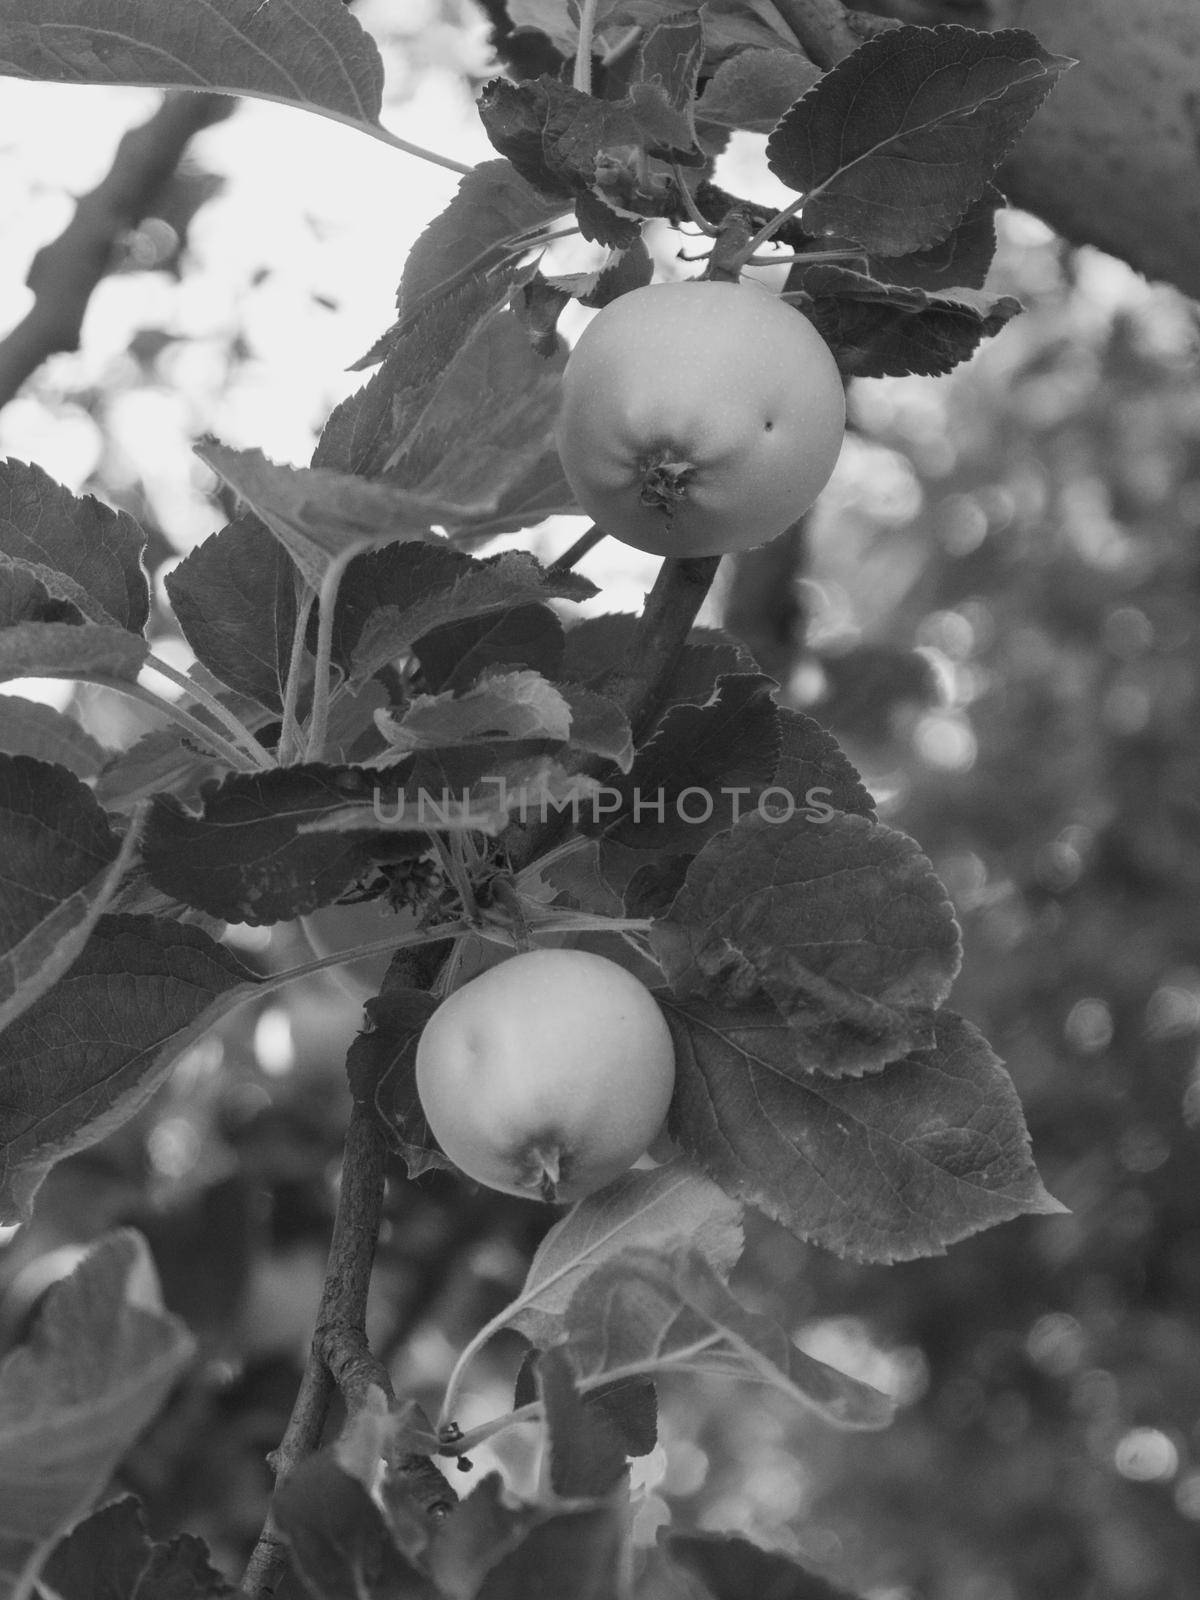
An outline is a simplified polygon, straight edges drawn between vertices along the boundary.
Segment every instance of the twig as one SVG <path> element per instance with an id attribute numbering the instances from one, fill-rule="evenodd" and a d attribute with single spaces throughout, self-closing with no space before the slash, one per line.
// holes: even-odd
<path id="1" fill-rule="evenodd" d="M 642 743 L 664 706 L 669 681 L 697 615 L 712 585 L 721 557 L 720 556 L 665 561 L 648 596 L 633 641 L 629 664 L 612 687 L 627 713 L 636 745 Z"/>
<path id="2" fill-rule="evenodd" d="M 383 1206 L 386 1148 L 373 1108 L 362 1102 L 354 1103 L 346 1138 L 338 1205 L 315 1331 L 297 1397 L 282 1441 L 269 1460 L 279 1482 L 319 1447 L 335 1387 L 342 1391 L 349 1412 L 362 1407 L 368 1388 L 381 1388 L 390 1400 L 393 1395 L 389 1374 L 369 1352 L 365 1334 L 366 1301 Z M 241 1587 L 250 1600 L 264 1600 L 275 1593 L 288 1561 L 287 1548 L 269 1517 L 248 1563 Z"/>
<path id="3" fill-rule="evenodd" d="M 80 198 L 67 229 L 35 255 L 26 282 L 36 297 L 33 307 L 0 344 L 0 406 L 7 404 L 36 369 L 53 353 L 78 350 L 84 316 L 92 293 L 112 265 L 114 252 L 123 235 L 148 215 L 170 181 L 190 140 L 196 133 L 230 115 L 238 102 L 224 95 L 184 92 L 167 95 L 151 119 L 123 135 L 108 173 L 94 189 Z"/>
<path id="4" fill-rule="evenodd" d="M 548 570 L 552 573 L 560 573 L 570 570 L 606 536 L 604 530 L 593 524 L 562 554 L 550 564 Z"/>

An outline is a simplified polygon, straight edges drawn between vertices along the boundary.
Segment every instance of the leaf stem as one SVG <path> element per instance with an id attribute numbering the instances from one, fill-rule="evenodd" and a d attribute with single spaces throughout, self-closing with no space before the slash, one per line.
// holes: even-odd
<path id="1" fill-rule="evenodd" d="M 216 697 L 190 676 L 180 671 L 153 653 L 148 653 L 144 665 L 177 685 L 199 702 L 208 712 L 228 730 L 237 744 L 244 749 L 255 765 L 264 769 L 272 767 L 271 758 L 245 724 Z M 156 695 L 155 701 L 166 706 L 171 703 L 159 700 Z"/>
<path id="2" fill-rule="evenodd" d="M 579 35 L 574 67 L 573 84 L 575 89 L 585 94 L 591 94 L 591 54 L 597 10 L 597 0 L 582 0 L 580 10 Z"/>
<path id="3" fill-rule="evenodd" d="M 548 572 L 558 573 L 570 570 L 594 548 L 606 535 L 604 530 L 593 524 L 565 551 L 549 565 Z"/>
<path id="4" fill-rule="evenodd" d="M 493 1336 L 507 1326 L 514 1307 L 512 1303 L 504 1308 L 475 1334 L 460 1353 L 447 1383 L 436 1427 L 439 1435 L 452 1428 L 454 1421 L 454 1414 L 467 1369 L 474 1358 Z"/>
<path id="5" fill-rule="evenodd" d="M 255 996 L 270 992 L 294 980 L 307 977 L 335 966 L 383 954 L 390 954 L 399 949 L 461 936 L 473 930 L 464 920 L 456 920 L 430 928 L 415 929 L 405 934 L 395 935 L 365 944 L 351 951 L 342 951 L 322 956 L 280 972 L 268 975 L 255 984 L 251 993 Z"/>
<path id="6" fill-rule="evenodd" d="M 634 636 L 628 666 L 616 686 L 619 698 L 629 718 L 635 744 L 640 746 L 662 710 L 670 677 L 714 579 L 722 557 L 713 556 L 665 561 L 648 596 Z"/>
<path id="7" fill-rule="evenodd" d="M 327 734 L 331 686 L 330 677 L 334 621 L 338 591 L 346 568 L 360 552 L 360 547 L 356 545 L 341 552 L 331 560 L 322 580 L 319 599 L 318 632 L 315 660 L 312 708 L 310 713 L 305 759 L 310 762 L 319 759 Z"/>
<path id="8" fill-rule="evenodd" d="M 243 749 L 229 741 L 181 707 L 156 695 L 153 691 L 135 682 L 95 673 L 80 675 L 79 679 L 113 691 L 144 704 L 173 721 L 195 741 L 212 752 L 233 769 L 243 772 L 261 770 L 270 765 L 268 760 L 256 761 Z"/>
<path id="9" fill-rule="evenodd" d="M 301 732 L 297 716 L 297 710 L 308 622 L 316 596 L 311 587 L 306 584 L 298 610 L 289 659 L 282 715 L 282 724 L 277 756 L 279 765 L 284 766 L 293 761 L 300 747 Z"/>

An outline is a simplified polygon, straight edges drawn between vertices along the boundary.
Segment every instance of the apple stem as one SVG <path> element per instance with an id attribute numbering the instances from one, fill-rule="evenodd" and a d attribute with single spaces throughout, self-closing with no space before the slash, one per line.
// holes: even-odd
<path id="1" fill-rule="evenodd" d="M 641 504 L 650 509 L 660 511 L 670 520 L 687 493 L 688 486 L 696 471 L 695 463 L 680 459 L 667 447 L 663 447 L 654 454 L 645 458 L 640 464 L 642 475 L 639 497 Z"/>

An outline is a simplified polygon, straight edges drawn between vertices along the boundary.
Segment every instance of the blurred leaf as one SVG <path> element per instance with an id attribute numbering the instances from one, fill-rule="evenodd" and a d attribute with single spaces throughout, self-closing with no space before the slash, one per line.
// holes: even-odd
<path id="1" fill-rule="evenodd" d="M 71 602 L 88 621 L 141 633 L 149 616 L 149 592 L 141 561 L 146 535 L 130 515 L 110 509 L 91 496 L 76 497 L 37 466 L 10 459 L 0 461 L 0 570 L 20 581 L 37 580 L 54 599 Z M 32 44 L 42 24 L 8 21 L 0 14 L 0 72 L 13 73 L 13 46 L 23 37 Z"/>
<path id="2" fill-rule="evenodd" d="M 707 1373 L 766 1384 L 779 1394 L 840 1427 L 876 1429 L 888 1425 L 895 1405 L 877 1390 L 803 1353 L 791 1343 L 783 1329 L 769 1318 L 746 1310 L 730 1293 L 708 1261 L 685 1240 L 651 1250 L 637 1245 L 611 1257 L 585 1278 L 574 1293 L 567 1311 L 567 1354 L 579 1379 L 589 1385 L 622 1376 L 678 1371 Z"/>
<path id="3" fill-rule="evenodd" d="M 1016 29 L 985 32 L 952 24 L 935 27 L 901 27 L 878 34 L 837 64 L 782 118 L 767 145 L 768 166 L 783 183 L 805 195 L 802 219 L 809 234 L 850 239 L 879 254 L 902 255 L 927 248 L 946 237 L 982 191 L 1024 127 L 1070 62 L 1045 52 L 1031 33 Z"/>
<path id="4" fill-rule="evenodd" d="M 626 1546 L 626 1509 L 615 1504 L 599 1508 L 560 1513 L 538 1523 L 513 1550 L 502 1556 L 486 1575 L 473 1600 L 531 1600 L 540 1593 L 558 1600 L 606 1600 L 618 1593 Z"/>
<path id="5" fill-rule="evenodd" d="M 586 1404 L 576 1386 L 570 1362 L 562 1349 L 553 1349 L 540 1355 L 536 1364 L 536 1381 L 547 1439 L 550 1487 L 559 1499 L 598 1499 L 610 1494 L 627 1474 L 626 1454 L 622 1440 L 602 1410 Z"/>
<path id="6" fill-rule="evenodd" d="M 112 754 L 88 733 L 73 717 L 50 706 L 13 694 L 0 695 L 0 753 L 10 756 L 26 756 L 64 767 L 80 779 L 95 779 Z"/>
<path id="7" fill-rule="evenodd" d="M 139 635 L 114 626 L 52 622 L 24 622 L 0 630 L 0 681 L 29 677 L 106 678 L 135 682 L 149 651 L 145 640 Z"/>
<path id="8" fill-rule="evenodd" d="M 808 1071 L 794 1035 L 776 1014 L 763 1010 L 730 1011 L 702 1001 L 674 1002 L 658 996 L 676 1043 L 676 1088 L 668 1125 L 672 1136 L 725 1190 L 798 1234 L 852 1260 L 888 1262 L 942 1253 L 949 1244 L 1025 1212 L 1050 1214 L 1062 1208 L 1046 1194 L 1032 1162 L 1024 1117 L 1012 1081 L 977 1030 L 945 1010 L 936 1014 L 933 1044 L 869 1077 L 840 1079 Z"/>
<path id="9" fill-rule="evenodd" d="M 601 1412 L 620 1441 L 625 1454 L 630 1456 L 649 1455 L 658 1443 L 656 1392 L 652 1380 L 641 1378 L 619 1380 L 590 1390 L 582 1399 L 585 1406 Z M 536 1376 L 541 1355 L 536 1347 L 527 1351 L 516 1380 L 513 1405 L 516 1409 L 538 1399 Z"/>
<path id="10" fill-rule="evenodd" d="M 307 1458 L 278 1484 L 272 1499 L 272 1511 L 278 1530 L 292 1553 L 294 1569 L 314 1600 L 436 1600 L 439 1592 L 396 1547 L 378 1506 L 361 1484 L 338 1466 L 331 1450 Z"/>
<path id="11" fill-rule="evenodd" d="M 54 1550 L 41 1573 L 42 1588 L 62 1600 L 219 1600 L 236 1592 L 210 1564 L 205 1541 L 184 1532 L 164 1543 L 154 1543 L 148 1534 L 144 1513 L 137 1499 L 128 1497 L 108 1504 L 78 1524 Z"/>
<path id="12" fill-rule="evenodd" d="M 474 1600 L 484 1574 L 518 1544 L 536 1518 L 536 1512 L 530 1507 L 513 1505 L 499 1473 L 490 1473 L 433 1529 L 428 1562 L 441 1592 L 451 1600 Z"/>
<path id="13" fill-rule="evenodd" d="M 714 1600 L 859 1600 L 847 1590 L 837 1587 L 799 1565 L 786 1553 L 762 1549 L 745 1538 L 721 1534 L 670 1534 L 663 1542 L 674 1560 L 701 1579 Z"/>
<path id="14" fill-rule="evenodd" d="M 127 1230 L 110 1234 L 92 1247 L 71 1275 L 49 1290 L 28 1343 L 11 1352 L 0 1365 L 0 1501 L 5 1506 L 4 1531 L 0 1535 L 0 1576 L 13 1600 L 31 1600 L 37 1575 L 58 1537 L 89 1508 L 132 1443 L 159 1410 L 193 1353 L 193 1341 L 183 1324 L 163 1311 L 153 1264 L 141 1236 Z"/>
<path id="15" fill-rule="evenodd" d="M 758 811 L 710 842 L 693 862 L 680 895 L 651 931 L 651 941 L 677 996 L 703 995 L 737 1007 L 765 993 L 788 1022 L 796 1070 L 853 1076 L 874 1071 L 932 1041 L 932 1010 L 946 999 L 960 960 L 959 930 L 945 890 L 914 841 L 893 830 L 846 813 L 779 816 Z"/>
<path id="16" fill-rule="evenodd" d="M 82 949 L 93 926 L 114 895 L 136 852 L 138 828 L 132 825 L 120 841 L 88 788 L 62 769 L 28 757 L 0 757 L 0 858 L 5 862 L 0 882 L 0 1030 L 6 1027 L 60 979 Z"/>
<path id="17" fill-rule="evenodd" d="M 562 1319 L 581 1280 L 612 1256 L 634 1246 L 666 1245 L 685 1237 L 722 1277 L 728 1276 L 742 1251 L 741 1208 L 715 1185 L 685 1163 L 676 1161 L 649 1171 L 632 1171 L 578 1204 L 549 1231 L 536 1252 L 521 1292 L 506 1311 L 506 1323 L 540 1346 L 548 1346 L 562 1337 Z"/>
<path id="18" fill-rule="evenodd" d="M 296 592 L 298 570 L 284 545 L 255 517 L 244 515 L 201 543 L 165 577 L 165 588 L 183 633 L 200 661 L 226 686 L 277 713 L 281 712 L 297 615 Z"/>
<path id="19" fill-rule="evenodd" d="M 0 1035 L 0 1222 L 27 1220 L 37 1188 L 51 1166 L 73 1151 L 89 1146 L 127 1120 L 145 1103 L 182 1052 L 251 992 L 258 980 L 236 958 L 195 927 L 148 917 L 113 915 L 101 917 L 76 961 L 63 977 Z"/>
<path id="20" fill-rule="evenodd" d="M 273 100 L 317 111 L 354 126 L 377 128 L 382 88 L 382 64 L 372 39 L 338 0 L 264 0 L 209 0 L 201 10 L 179 10 L 155 0 L 39 0 L 35 21 L 24 20 L 20 0 L 8 0 L 0 14 L 0 58 L 6 75 L 62 83 L 122 84 L 171 89 L 215 91 Z"/>

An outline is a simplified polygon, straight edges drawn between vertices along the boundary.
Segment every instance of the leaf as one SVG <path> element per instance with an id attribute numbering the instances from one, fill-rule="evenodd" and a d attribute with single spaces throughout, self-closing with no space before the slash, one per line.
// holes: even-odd
<path id="1" fill-rule="evenodd" d="M 745 1538 L 723 1534 L 668 1534 L 664 1541 L 666 1549 L 678 1564 L 701 1579 L 713 1600 L 859 1600 L 854 1595 L 806 1569 L 782 1552 L 762 1549 Z"/>
<path id="2" fill-rule="evenodd" d="M 722 1277 L 728 1275 L 739 1258 L 743 1244 L 739 1205 L 685 1162 L 675 1161 L 649 1171 L 631 1171 L 574 1207 L 546 1235 L 533 1258 L 520 1294 L 507 1310 L 505 1323 L 542 1348 L 562 1338 L 562 1319 L 581 1280 L 612 1256 L 634 1245 L 649 1247 L 686 1237 Z"/>
<path id="3" fill-rule="evenodd" d="M 704 38 L 699 16 L 679 12 L 667 18 L 645 34 L 639 46 L 627 91 L 647 152 L 661 159 L 699 166 L 704 160 L 697 147 L 692 108 L 704 52 Z"/>
<path id="4" fill-rule="evenodd" d="M 550 678 L 561 675 L 565 633 L 558 617 L 548 606 L 534 602 L 469 617 L 434 628 L 413 643 L 413 652 L 420 663 L 423 685 L 434 693 L 447 690 L 460 692 L 474 683 L 484 671 L 493 666 L 523 666 Z"/>
<path id="5" fill-rule="evenodd" d="M 11 756 L 27 756 L 64 767 L 82 780 L 95 778 L 110 759 L 111 753 L 88 733 L 74 718 L 47 705 L 9 693 L 0 696 L 0 753 Z"/>
<path id="6" fill-rule="evenodd" d="M 806 195 L 801 219 L 809 234 L 852 239 L 874 253 L 901 255 L 927 248 L 945 238 L 982 191 L 1028 121 L 1070 62 L 1044 52 L 1033 35 L 1017 28 L 986 32 L 955 25 L 902 27 L 879 33 L 836 65 L 783 117 L 767 143 L 768 166 L 787 186 Z"/>
<path id="7" fill-rule="evenodd" d="M 621 1380 L 592 1389 L 582 1397 L 584 1407 L 601 1413 L 620 1442 L 626 1456 L 642 1456 L 650 1454 L 658 1443 L 656 1392 L 652 1380 L 639 1378 Z M 514 1390 L 514 1409 L 535 1401 L 539 1398 L 536 1378 L 541 1354 L 535 1347 L 528 1350 L 519 1370 Z"/>
<path id="8" fill-rule="evenodd" d="M 297 568 L 285 548 L 255 516 L 243 515 L 201 543 L 165 577 L 165 587 L 180 627 L 199 660 L 226 686 L 275 712 L 281 713 L 297 615 Z"/>
<path id="9" fill-rule="evenodd" d="M 512 1551 L 500 1558 L 484 1579 L 473 1600 L 532 1600 L 543 1595 L 558 1600 L 610 1600 L 619 1593 L 625 1553 L 627 1509 L 613 1504 L 594 1509 L 564 1512 L 538 1523 Z"/>
<path id="10" fill-rule="evenodd" d="M 294 918 L 337 900 L 365 873 L 376 856 L 385 823 L 377 819 L 368 832 L 317 831 L 307 826 L 352 804 L 389 816 L 394 810 L 398 784 L 394 774 L 371 773 L 362 768 L 311 764 L 233 775 L 205 787 L 201 815 L 192 815 L 175 796 L 157 796 L 147 823 L 142 854 L 152 882 L 166 894 L 225 920 L 260 925 Z M 424 834 L 391 834 L 387 850 L 422 854 L 430 844 Z"/>
<path id="11" fill-rule="evenodd" d="M 815 816 L 825 806 L 875 820 L 874 803 L 862 783 L 861 778 L 833 736 L 814 719 L 789 707 L 779 707 L 778 714 L 781 737 L 781 758 L 774 776 L 774 784 L 789 792 L 800 806 L 806 808 Z"/>
<path id="12" fill-rule="evenodd" d="M 122 841 L 113 835 L 107 817 L 84 784 L 63 770 L 30 757 L 0 757 L 0 858 L 5 862 L 0 882 L 0 1031 L 44 994 L 72 964 L 133 861 L 138 829 L 132 825 Z"/>
<path id="13" fill-rule="evenodd" d="M 572 573 L 554 573 L 541 567 L 529 553 L 514 551 L 482 561 L 442 545 L 401 544 L 356 557 L 347 568 L 339 588 L 333 628 L 333 660 L 352 682 L 364 681 L 438 627 L 553 598 L 585 599 L 597 592 L 589 582 Z"/>
<path id="14" fill-rule="evenodd" d="M 149 615 L 149 589 L 140 563 L 146 536 L 132 517 L 107 507 L 91 496 L 76 497 L 36 466 L 11 459 L 0 461 L 0 571 L 21 581 L 35 580 L 55 599 L 69 602 L 89 621 L 142 633 Z M 0 72 L 12 71 L 11 38 L 40 32 L 40 24 L 5 19 L 4 12 L 16 1 L 0 4 Z"/>
<path id="15" fill-rule="evenodd" d="M 56 984 L 0 1035 L 0 1223 L 27 1220 L 36 1191 L 49 1168 L 71 1152 L 87 1147 L 129 1119 L 157 1088 L 181 1053 L 254 989 L 257 978 L 197 927 L 146 917 L 108 915 L 101 918 L 74 964 Z"/>
<path id="16" fill-rule="evenodd" d="M 568 353 L 560 341 L 550 359 L 535 353 L 517 316 L 505 311 L 486 322 L 449 364 L 415 427 L 384 463 L 388 481 L 425 497 L 455 502 L 439 520 L 457 533 L 470 533 L 475 520 L 490 521 L 511 493 L 541 461 L 550 457 L 562 476 L 554 441 L 554 426 L 561 399 L 561 375 Z M 563 497 L 571 493 L 562 478 Z"/>
<path id="17" fill-rule="evenodd" d="M 57 622 L 25 622 L 0 630 L 0 681 L 29 677 L 56 677 L 86 679 L 109 678 L 135 683 L 149 650 L 144 638 L 115 626 L 87 624 L 75 625 Z"/>
<path id="18" fill-rule="evenodd" d="M 782 116 L 821 76 L 820 71 L 801 50 L 755 48 L 744 50 L 720 63 L 709 80 L 696 106 L 695 116 L 699 123 L 769 134 Z"/>
<path id="19" fill-rule="evenodd" d="M 379 1507 L 361 1484 L 338 1466 L 331 1451 L 323 1451 L 304 1460 L 278 1484 L 271 1503 L 274 1520 L 293 1557 L 293 1568 L 315 1600 L 431 1600 L 438 1600 L 437 1590 L 395 1546 Z"/>
<path id="20" fill-rule="evenodd" d="M 492 669 L 475 686 L 459 695 L 414 696 L 401 717 L 381 713 L 378 720 L 394 751 L 403 754 L 419 749 L 433 749 L 478 741 L 537 740 L 566 744 L 571 732 L 571 708 L 560 691 L 535 672 Z"/>
<path id="21" fill-rule="evenodd" d="M 444 521 L 450 513 L 469 514 L 468 508 L 339 472 L 271 464 L 258 450 L 237 451 L 211 440 L 195 446 L 195 453 L 211 467 L 265 523 L 285 547 L 308 583 L 318 589 L 333 560 L 357 548 L 403 539 L 430 540 L 432 523 Z"/>
<path id="22" fill-rule="evenodd" d="M 155 1270 L 143 1238 L 130 1230 L 120 1230 L 91 1246 L 77 1268 L 48 1292 L 28 1342 L 9 1353 L 0 1364 L 0 1502 L 5 1506 L 4 1529 L 0 1536 L 0 1583 L 13 1600 L 30 1600 L 38 1572 L 55 1542 L 91 1505 L 134 1440 L 156 1414 L 192 1357 L 195 1343 L 181 1322 L 163 1311 Z"/>
<path id="23" fill-rule="evenodd" d="M 547 1351 L 536 1362 L 537 1390 L 541 1400 L 547 1438 L 550 1488 L 561 1499 L 599 1499 L 613 1492 L 627 1475 L 626 1451 L 619 1435 L 602 1410 L 587 1404 L 577 1388 L 568 1358 L 560 1349 Z"/>
<path id="24" fill-rule="evenodd" d="M 919 288 L 907 289 L 879 282 L 842 266 L 821 266 L 808 269 L 793 280 L 806 299 L 806 314 L 831 347 L 843 375 L 869 377 L 944 374 L 973 354 L 984 338 L 996 335 L 1022 308 L 1012 296 L 994 296 L 964 288 L 933 294 Z"/>
<path id="25" fill-rule="evenodd" d="M 621 798 L 620 810 L 604 825 L 605 837 L 634 848 L 659 851 L 686 850 L 694 854 L 710 838 L 734 826 L 740 814 L 750 810 L 773 777 L 780 757 L 779 714 L 772 698 L 776 682 L 758 673 L 719 677 L 715 690 L 703 705 L 675 705 L 666 712 L 652 738 L 638 752 L 629 776 L 614 788 Z"/>
<path id="26" fill-rule="evenodd" d="M 312 458 L 312 466 L 377 479 L 400 454 L 436 396 L 443 377 L 458 356 L 507 303 L 515 285 L 535 272 L 533 265 L 509 273 L 470 276 L 401 320 L 357 366 L 383 359 L 380 369 L 363 387 L 336 407 L 328 420 Z"/>
<path id="27" fill-rule="evenodd" d="M 428 1564 L 446 1600 L 474 1600 L 485 1573 L 518 1544 L 537 1517 L 532 1508 L 511 1503 L 499 1473 L 490 1473 L 432 1529 Z"/>
<path id="28" fill-rule="evenodd" d="M 584 1388 L 622 1376 L 682 1371 L 711 1373 L 766 1384 L 776 1393 L 842 1428 L 876 1429 L 888 1425 L 895 1407 L 885 1394 L 801 1352 L 772 1319 L 746 1310 L 731 1294 L 705 1258 L 684 1241 L 669 1249 L 632 1248 L 604 1263 L 581 1283 L 568 1306 L 566 1352 Z"/>
<path id="29" fill-rule="evenodd" d="M 236 1592 L 211 1565 L 204 1541 L 191 1534 L 180 1534 L 163 1543 L 154 1543 L 148 1534 L 144 1513 L 137 1499 L 129 1496 L 108 1504 L 85 1519 L 53 1550 L 41 1573 L 43 1590 L 60 1600 L 220 1600 Z"/>
<path id="30" fill-rule="evenodd" d="M 807 1071 L 795 1038 L 779 1017 L 765 1008 L 730 1011 L 701 1000 L 678 1002 L 659 996 L 676 1044 L 676 1085 L 669 1125 L 672 1137 L 727 1193 L 763 1212 L 799 1236 L 853 1260 L 889 1262 L 943 1253 L 949 1244 L 1025 1212 L 1048 1213 L 1061 1209 L 1044 1191 L 1030 1157 L 1028 1133 L 1012 1082 L 977 1030 L 950 1012 L 936 1014 L 932 1045 L 862 1079 L 836 1079 Z"/>
<path id="31" fill-rule="evenodd" d="M 996 245 L 995 219 L 997 211 L 1005 205 L 1005 198 L 993 184 L 989 183 L 949 234 L 938 243 L 915 253 L 898 256 L 879 256 L 868 259 L 871 278 L 886 284 L 912 287 L 949 295 L 962 288 L 983 289 L 994 256 Z"/>
<path id="32" fill-rule="evenodd" d="M 408 254 L 397 296 L 397 308 L 402 322 L 455 285 L 461 277 L 493 273 L 528 248 L 523 242 L 539 233 L 563 208 L 550 203 L 515 171 L 507 160 L 497 159 L 479 163 L 463 177 L 451 202 L 423 231 Z"/>
<path id="33" fill-rule="evenodd" d="M 207 0 L 203 7 L 179 9 L 156 0 L 37 0 L 36 21 L 25 20 L 23 0 L 4 0 L 0 8 L 0 58 L 6 75 L 62 83 L 122 84 L 171 89 L 206 90 L 278 101 L 315 111 L 356 127 L 377 128 L 382 90 L 382 64 L 373 41 L 338 0 Z"/>
<path id="34" fill-rule="evenodd" d="M 809 821 L 803 814 L 772 816 L 761 809 L 709 843 L 693 862 L 681 893 L 651 932 L 651 942 L 677 996 L 701 995 L 737 1006 L 765 993 L 789 1024 L 798 1069 L 841 1076 L 873 1071 L 931 1042 L 932 1010 L 945 1000 L 960 962 L 959 931 L 946 892 L 914 841 L 899 832 L 845 813 Z"/>
<path id="35" fill-rule="evenodd" d="M 621 772 L 629 773 L 635 758 L 632 730 L 626 713 L 616 700 L 573 684 L 560 684 L 556 686 L 570 706 L 571 714 L 570 742 L 573 747 L 598 756 L 615 764 Z"/>
<path id="36" fill-rule="evenodd" d="M 599 689 L 625 666 L 639 619 L 634 614 L 610 613 L 577 621 L 567 630 L 563 672 L 566 677 Z M 667 683 L 666 701 L 673 706 L 682 703 L 703 704 L 712 698 L 719 676 L 755 672 L 755 665 L 748 653 L 717 629 L 694 628 Z"/>

